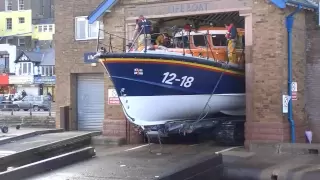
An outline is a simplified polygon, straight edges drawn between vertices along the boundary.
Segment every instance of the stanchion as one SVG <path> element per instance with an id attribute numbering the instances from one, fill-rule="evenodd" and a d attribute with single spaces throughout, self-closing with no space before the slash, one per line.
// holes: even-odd
<path id="1" fill-rule="evenodd" d="M 32 105 L 30 103 L 29 108 L 29 113 L 31 117 L 32 115 Z"/>
<path id="2" fill-rule="evenodd" d="M 49 110 L 49 116 L 51 116 L 51 109 L 52 105 L 51 107 L 51 101 L 50 103 L 49 107 L 50 105 Z"/>

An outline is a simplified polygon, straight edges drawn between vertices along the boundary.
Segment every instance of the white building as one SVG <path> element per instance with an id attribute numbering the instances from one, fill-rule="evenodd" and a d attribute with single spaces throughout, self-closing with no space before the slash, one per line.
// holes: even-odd
<path id="1" fill-rule="evenodd" d="M 15 62 L 17 55 L 17 49 L 15 45 L 5 44 L 0 44 L 0 51 L 6 51 L 9 55 L 9 72 L 11 73 L 15 73 Z"/>
<path id="2" fill-rule="evenodd" d="M 18 93 L 25 89 L 27 95 L 41 95 L 45 94 L 49 92 L 53 95 L 54 94 L 55 76 L 55 53 L 53 49 L 47 49 L 47 50 L 27 52 L 23 52 L 18 56 L 14 62 L 14 71 L 15 75 L 9 75 L 9 83 L 15 85 Z"/>

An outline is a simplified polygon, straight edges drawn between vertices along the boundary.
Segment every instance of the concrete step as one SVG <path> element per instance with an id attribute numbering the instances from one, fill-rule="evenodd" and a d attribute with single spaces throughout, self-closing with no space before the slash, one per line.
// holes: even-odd
<path id="1" fill-rule="evenodd" d="M 94 157 L 96 153 L 94 148 L 92 147 L 87 147 L 81 149 L 63 154 L 53 157 L 42 160 L 28 164 L 18 167 L 14 167 L 11 169 L 4 172 L 0 173 L 0 179 L 4 179 L 3 180 L 7 179 L 18 180 L 27 178 L 37 174 L 43 173 L 47 171 L 49 171 L 60 168 L 64 166 L 68 165 L 87 159 Z"/>
<path id="2" fill-rule="evenodd" d="M 14 151 L 9 155 L 0 157 L 0 171 L 5 171 L 9 167 L 18 167 L 27 164 L 31 163 L 63 153 L 64 153 L 90 145 L 91 141 L 91 137 L 99 133 L 97 132 L 63 132 L 59 133 L 44 134 L 39 136 L 35 136 L 25 139 L 18 140 L 7 144 L 0 145 L 0 151 Z"/>

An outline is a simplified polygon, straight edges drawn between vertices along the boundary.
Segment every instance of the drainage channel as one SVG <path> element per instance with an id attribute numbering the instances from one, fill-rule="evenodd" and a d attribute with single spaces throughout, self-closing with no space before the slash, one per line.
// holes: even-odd
<path id="1" fill-rule="evenodd" d="M 48 134 L 41 137 L 34 137 L 31 142 L 38 145 L 38 146 L 30 148 L 33 144 L 27 144 L 25 141 L 23 145 L 23 143 L 18 141 L 13 143 L 0 146 L 0 152 L 11 146 L 13 150 L 19 149 L 19 145 L 20 143 L 21 151 L 15 153 L 1 157 L 0 158 L 0 179 L 16 179 L 14 180 L 22 179 L 50 170 L 82 160 L 95 156 L 95 152 L 94 148 L 90 147 L 91 139 L 91 134 L 87 133 L 73 136 L 74 137 L 70 136 L 70 133 L 61 133 L 60 140 L 54 141 L 53 136 Z M 49 143 L 44 143 L 44 139 L 48 139 Z M 28 149 L 23 150 L 23 148 L 28 148 Z"/>

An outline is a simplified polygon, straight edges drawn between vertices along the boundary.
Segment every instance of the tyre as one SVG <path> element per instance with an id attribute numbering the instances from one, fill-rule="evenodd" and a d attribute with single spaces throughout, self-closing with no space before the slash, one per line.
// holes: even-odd
<path id="1" fill-rule="evenodd" d="M 17 124 L 16 129 L 19 130 L 21 126 L 19 124 L 18 126 Z"/>
<path id="2" fill-rule="evenodd" d="M 8 127 L 7 126 L 3 126 L 1 129 L 2 133 L 8 133 Z"/>
<path id="3" fill-rule="evenodd" d="M 40 108 L 37 106 L 33 106 L 33 110 L 36 111 L 40 111 Z"/>
<path id="4" fill-rule="evenodd" d="M 30 109 L 23 109 L 24 111 L 28 111 Z"/>

